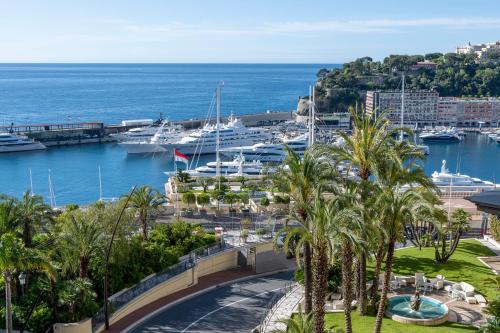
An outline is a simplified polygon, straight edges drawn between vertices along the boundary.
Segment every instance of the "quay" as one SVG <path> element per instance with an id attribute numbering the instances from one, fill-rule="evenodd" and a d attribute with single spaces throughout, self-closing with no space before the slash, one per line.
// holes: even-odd
<path id="1" fill-rule="evenodd" d="M 135 125 L 111 124 L 107 125 L 102 122 L 94 121 L 96 122 L 85 122 L 34 124 L 0 126 L 0 132 L 5 132 L 25 135 L 33 139 L 42 143 L 47 147 L 85 144 L 108 143 L 117 141 L 116 139 L 109 135 L 124 132 L 139 126 Z M 237 115 L 244 125 L 249 127 L 256 126 L 270 126 L 287 121 L 294 120 L 296 115 L 294 111 L 276 112 L 267 111 L 261 113 L 242 115 Z M 174 121 L 171 123 L 181 125 L 186 129 L 194 129 L 202 127 L 205 123 L 205 119 L 190 119 Z M 215 123 L 215 118 L 209 120 L 210 123 Z M 162 121 L 159 120 L 154 123 L 158 124 Z"/>

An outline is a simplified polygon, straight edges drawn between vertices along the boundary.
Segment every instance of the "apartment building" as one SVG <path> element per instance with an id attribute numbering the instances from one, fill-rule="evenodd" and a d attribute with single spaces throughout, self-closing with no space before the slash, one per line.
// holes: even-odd
<path id="1" fill-rule="evenodd" d="M 414 126 L 416 124 L 423 126 L 431 125 L 435 124 L 437 115 L 437 107 L 439 96 L 438 92 L 419 90 L 405 92 L 404 97 L 405 98 L 403 120 L 406 125 Z M 389 120 L 399 123 L 401 118 L 402 96 L 402 92 L 397 90 L 386 91 L 368 91 L 366 97 L 366 108 L 367 112 L 378 112 L 385 111 Z"/>

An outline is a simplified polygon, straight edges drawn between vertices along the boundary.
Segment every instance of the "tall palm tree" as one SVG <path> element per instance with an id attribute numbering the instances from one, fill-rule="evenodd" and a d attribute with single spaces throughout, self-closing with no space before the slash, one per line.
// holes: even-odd
<path id="1" fill-rule="evenodd" d="M 439 201 L 433 191 L 429 180 L 423 173 L 422 169 L 392 162 L 388 164 L 379 178 L 379 182 L 381 189 L 377 200 L 379 208 L 381 212 L 381 217 L 387 238 L 387 252 L 385 262 L 385 268 L 383 285 L 381 298 L 379 303 L 375 325 L 374 333 L 380 333 L 385 309 L 385 304 L 389 287 L 389 283 L 392 270 L 392 264 L 396 241 L 402 238 L 404 229 L 407 223 L 423 219 L 427 219 L 433 216 L 435 211 L 435 206 Z M 415 187 L 414 184 L 419 184 L 419 187 Z"/>
<path id="2" fill-rule="evenodd" d="M 292 150 L 286 147 L 287 155 L 282 168 L 278 172 L 274 178 L 275 185 L 282 188 L 287 188 L 293 201 L 292 209 L 293 213 L 304 227 L 304 230 L 309 230 L 309 224 L 310 220 L 308 212 L 311 209 L 315 194 L 317 190 L 328 177 L 332 169 L 327 163 L 322 160 L 318 159 L 311 149 L 307 149 L 302 158 Z M 302 264 L 304 271 L 304 309 L 305 313 L 310 313 L 312 309 L 312 252 L 311 247 L 308 241 L 302 242 L 303 252 Z"/>
<path id="3" fill-rule="evenodd" d="M 99 253 L 103 247 L 103 227 L 99 220 L 89 211 L 74 210 L 60 217 L 61 227 L 61 233 L 58 242 L 59 248 L 65 258 L 64 265 L 64 269 L 71 272 L 78 271 L 78 276 L 82 278 L 88 278 L 88 273 L 89 263 L 93 256 Z"/>
<path id="4" fill-rule="evenodd" d="M 161 193 L 153 189 L 149 186 L 145 185 L 135 191 L 130 199 L 130 206 L 136 209 L 138 215 L 138 219 L 142 226 L 143 240 L 147 240 L 148 238 L 149 221 L 151 217 L 152 213 L 156 212 L 162 204 L 166 202 L 165 197 Z"/>
<path id="5" fill-rule="evenodd" d="M 32 243 L 32 235 L 41 225 L 44 220 L 50 218 L 50 207 L 43 202 L 43 198 L 38 195 L 32 195 L 31 190 L 24 193 L 22 198 L 16 202 L 17 210 L 17 225 L 21 228 L 24 242 L 26 247 L 30 247 Z"/>
<path id="6" fill-rule="evenodd" d="M 32 269 L 44 269 L 52 275 L 53 271 L 49 268 L 50 264 L 45 260 L 33 249 L 26 248 L 21 240 L 17 239 L 15 234 L 12 232 L 5 232 L 0 238 L 0 270 L 2 273 L 5 285 L 6 323 L 6 329 L 8 333 L 11 333 L 13 329 L 12 318 L 12 313 L 11 286 L 13 273 L 17 270 Z"/>
<path id="7" fill-rule="evenodd" d="M 389 122 L 383 113 L 379 113 L 377 117 L 375 112 L 368 114 L 363 109 L 356 106 L 350 108 L 351 117 L 353 121 L 353 128 L 352 137 L 343 132 L 338 133 L 344 139 L 345 145 L 338 147 L 327 146 L 323 149 L 331 153 L 337 160 L 348 162 L 352 168 L 356 168 L 360 179 L 361 197 L 361 201 L 366 201 L 370 197 L 369 188 L 370 177 L 378 163 L 387 157 L 388 148 L 393 141 L 392 134 L 394 133 L 389 128 Z M 361 251 L 358 258 L 359 270 L 358 310 L 361 315 L 366 314 L 366 258 L 367 254 L 365 251 Z M 365 224 L 370 224 L 371 220 L 369 214 L 365 214 Z"/>

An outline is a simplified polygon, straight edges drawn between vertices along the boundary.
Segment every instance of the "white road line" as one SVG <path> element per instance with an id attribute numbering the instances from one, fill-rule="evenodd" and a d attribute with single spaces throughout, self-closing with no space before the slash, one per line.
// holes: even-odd
<path id="1" fill-rule="evenodd" d="M 268 293 L 277 291 L 281 289 L 285 288 L 285 286 L 282 287 L 278 288 L 268 291 L 263 292 L 253 296 L 244 298 L 237 301 L 232 302 L 221 307 L 206 314 L 190 324 L 183 330 L 182 329 L 181 333 L 186 333 L 189 329 L 200 321 L 213 314 L 221 310 L 226 307 L 257 297 Z"/>

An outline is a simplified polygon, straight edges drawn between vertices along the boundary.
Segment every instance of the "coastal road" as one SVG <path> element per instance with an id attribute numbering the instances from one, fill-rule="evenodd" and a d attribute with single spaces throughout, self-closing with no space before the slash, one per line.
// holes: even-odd
<path id="1" fill-rule="evenodd" d="M 211 291 L 164 310 L 143 322 L 128 332 L 134 333 L 145 332 L 192 333 L 207 333 L 222 332 L 247 333 L 258 325 L 264 317 L 267 306 L 275 294 L 292 280 L 293 272 L 285 272 L 235 283 Z"/>

